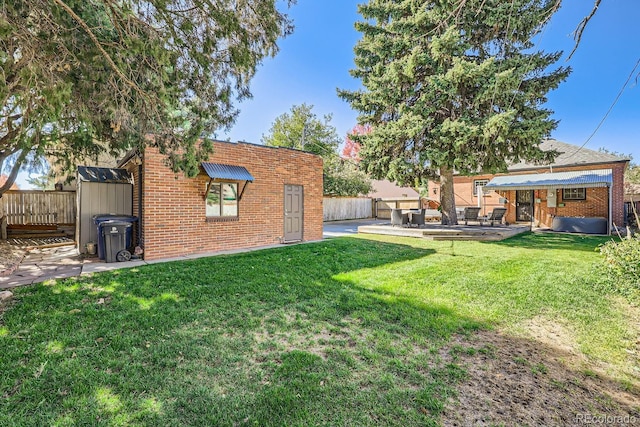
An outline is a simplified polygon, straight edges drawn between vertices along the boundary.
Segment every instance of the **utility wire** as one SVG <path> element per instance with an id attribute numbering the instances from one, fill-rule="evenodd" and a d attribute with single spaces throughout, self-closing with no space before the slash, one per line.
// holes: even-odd
<path id="1" fill-rule="evenodd" d="M 575 151 L 568 156 L 567 158 L 571 157 L 579 152 L 590 141 L 600 128 L 606 120 L 608 116 L 611 112 L 619 100 L 636 71 L 640 65 L 640 58 L 639 58 L 628 77 L 621 89 L 606 113 L 598 124 L 595 129 L 582 145 Z"/>

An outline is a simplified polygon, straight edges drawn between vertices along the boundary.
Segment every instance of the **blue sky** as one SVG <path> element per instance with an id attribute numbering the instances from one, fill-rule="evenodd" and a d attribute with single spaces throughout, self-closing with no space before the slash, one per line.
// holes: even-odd
<path id="1" fill-rule="evenodd" d="M 573 47 L 572 34 L 580 20 L 591 11 L 593 0 L 563 0 L 563 6 L 538 38 L 537 47 L 546 51 L 564 50 L 565 54 L 558 65 L 570 65 L 574 71 L 558 89 L 550 93 L 547 107 L 555 112 L 554 118 L 561 122 L 551 136 L 565 142 L 597 150 L 601 147 L 633 156 L 636 163 L 640 163 L 640 88 L 635 80 L 640 71 L 640 66 L 606 120 L 593 137 L 587 141 L 611 106 L 640 57 L 640 39 L 637 27 L 640 20 L 640 9 L 636 0 L 604 0 L 599 10 L 586 29 L 579 49 L 569 62 L 564 61 Z M 253 98 L 238 104 L 241 112 L 235 125 L 229 132 L 221 132 L 217 138 L 260 143 L 263 134 L 267 134 L 275 118 L 302 103 L 314 105 L 314 112 L 319 116 L 333 114 L 332 123 L 342 137 L 356 125 L 357 113 L 351 110 L 349 105 L 337 96 L 336 89 L 357 89 L 360 83 L 349 75 L 349 70 L 353 68 L 353 48 L 361 35 L 354 30 L 354 23 L 362 18 L 356 11 L 360 0 L 299 0 L 288 12 L 294 20 L 296 28 L 293 34 L 280 41 L 280 51 L 276 57 L 265 60 L 251 83 Z M 21 174 L 17 183 L 25 189 L 25 174 Z"/>
<path id="2" fill-rule="evenodd" d="M 296 28 L 293 34 L 280 42 L 280 51 L 276 57 L 265 61 L 252 82 L 253 99 L 240 104 L 241 113 L 232 131 L 218 135 L 222 139 L 238 140 L 259 143 L 263 134 L 268 132 L 275 118 L 295 105 L 303 103 L 312 104 L 317 115 L 333 113 L 333 124 L 341 135 L 345 135 L 356 123 L 357 113 L 351 110 L 347 103 L 338 98 L 335 88 L 356 89 L 360 84 L 348 74 L 353 65 L 353 47 L 361 35 L 354 30 L 354 22 L 361 19 L 357 12 L 358 0 L 300 0 L 289 11 L 295 22 Z M 586 29 L 579 49 L 569 62 L 564 62 L 573 45 L 572 33 L 581 19 L 589 13 L 593 5 L 593 0 L 563 0 L 563 6 L 539 38 L 538 47 L 546 51 L 564 50 L 565 54 L 558 65 L 570 65 L 574 71 L 561 87 L 550 93 L 547 107 L 555 112 L 554 117 L 561 122 L 552 136 L 559 140 L 580 146 L 585 143 L 612 104 L 640 57 L 638 25 L 640 21 L 640 9 L 636 0 L 604 0 L 598 12 Z M 585 147 L 596 150 L 602 147 L 626 154 L 632 154 L 636 161 L 640 162 L 640 145 L 637 140 L 640 133 L 640 90 L 634 77 L 602 126 Z"/>

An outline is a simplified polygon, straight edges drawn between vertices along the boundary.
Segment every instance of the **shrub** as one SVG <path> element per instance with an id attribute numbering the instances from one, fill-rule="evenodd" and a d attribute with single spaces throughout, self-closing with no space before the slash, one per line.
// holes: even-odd
<path id="1" fill-rule="evenodd" d="M 603 256 L 605 275 L 604 279 L 619 290 L 624 291 L 625 294 L 631 292 L 636 293 L 640 291 L 640 235 L 619 240 L 612 240 L 600 246 L 600 251 Z"/>

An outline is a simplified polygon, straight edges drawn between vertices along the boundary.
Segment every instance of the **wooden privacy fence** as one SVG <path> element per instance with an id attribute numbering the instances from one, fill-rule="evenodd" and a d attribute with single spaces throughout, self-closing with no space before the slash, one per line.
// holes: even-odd
<path id="1" fill-rule="evenodd" d="M 356 219 L 371 218 L 373 215 L 373 202 L 371 198 L 357 197 L 341 197 L 331 198 L 325 197 L 323 200 L 323 221 L 330 221 Z"/>
<path id="2" fill-rule="evenodd" d="M 75 191 L 51 191 L 29 190 L 12 190 L 3 194 L 2 198 L 0 198 L 0 218 L 6 216 L 7 225 L 47 224 L 68 225 L 74 225 L 76 221 L 76 195 Z"/>

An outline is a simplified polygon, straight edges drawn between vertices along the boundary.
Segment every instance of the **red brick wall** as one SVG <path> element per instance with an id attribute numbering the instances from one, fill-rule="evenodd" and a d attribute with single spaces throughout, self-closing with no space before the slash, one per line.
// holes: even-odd
<path id="1" fill-rule="evenodd" d="M 474 193 L 474 181 L 479 180 L 491 180 L 494 175 L 478 175 L 474 176 L 458 176 L 454 177 L 454 190 L 456 207 L 478 206 L 478 198 Z M 482 201 L 480 215 L 485 215 L 491 212 L 496 207 L 507 207 L 503 204 L 499 203 L 501 196 L 494 192 L 483 195 Z"/>
<path id="2" fill-rule="evenodd" d="M 536 190 L 534 194 L 534 213 L 536 225 L 546 226 L 550 227 L 554 216 L 581 217 L 609 217 L 609 197 L 607 188 L 587 188 L 586 200 L 562 200 L 562 190 L 557 189 L 557 203 L 564 203 L 565 207 L 547 208 L 547 190 Z M 624 216 L 624 173 L 626 166 L 625 162 L 616 163 L 562 167 L 554 167 L 552 172 L 560 172 L 605 169 L 612 169 L 613 175 L 612 197 L 611 198 L 613 223 L 618 225 L 623 224 Z M 454 190 L 456 194 L 456 206 L 477 206 L 477 198 L 473 194 L 473 181 L 480 179 L 491 179 L 495 175 L 478 175 L 469 177 L 457 175 L 454 179 Z M 516 213 L 515 209 L 516 195 L 515 191 L 506 191 L 498 193 L 492 192 L 484 198 L 485 210 L 482 214 L 488 213 L 495 207 L 507 207 L 506 221 L 512 223 L 516 221 Z M 550 172 L 549 168 L 535 170 L 512 172 L 511 175 L 545 173 Z M 499 203 L 500 196 L 506 198 L 508 202 L 505 206 Z M 535 203 L 535 199 L 540 199 L 540 203 Z"/>
<path id="3" fill-rule="evenodd" d="M 321 240 L 323 213 L 322 203 L 323 191 L 322 159 L 318 156 L 300 151 L 283 148 L 274 148 L 245 143 L 214 142 L 214 155 L 209 158 L 210 162 L 244 166 L 254 176 L 254 182 L 248 183 L 242 198 L 238 203 L 238 220 L 219 222 L 207 220 L 204 196 L 209 178 L 203 174 L 191 179 L 173 172 L 163 164 L 163 157 L 155 149 L 147 148 L 144 154 L 143 179 L 143 235 L 142 243 L 146 260 L 225 250 L 255 247 L 279 243 L 284 233 L 284 184 L 302 185 L 304 202 L 303 241 Z M 239 182 L 238 193 L 242 190 L 243 182 Z M 134 209 L 138 204 L 134 198 Z"/>

